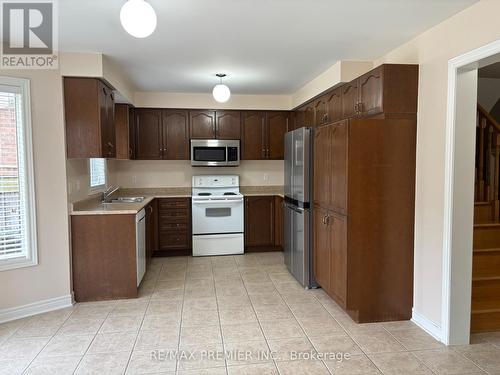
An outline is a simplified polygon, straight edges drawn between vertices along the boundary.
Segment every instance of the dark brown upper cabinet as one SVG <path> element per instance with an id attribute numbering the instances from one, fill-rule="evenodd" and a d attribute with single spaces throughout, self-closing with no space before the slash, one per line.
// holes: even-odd
<path id="1" fill-rule="evenodd" d="M 241 111 L 216 111 L 216 128 L 215 137 L 219 139 L 240 140 L 241 115 Z"/>
<path id="2" fill-rule="evenodd" d="M 141 108 L 135 110 L 136 140 L 136 159 L 149 160 L 158 160 L 163 158 L 162 126 L 162 110 L 156 109 Z"/>
<path id="3" fill-rule="evenodd" d="M 358 114 L 359 91 L 358 84 L 358 79 L 356 79 L 346 84 L 341 87 L 342 115 L 342 119 L 353 117 Z"/>
<path id="4" fill-rule="evenodd" d="M 163 159 L 172 160 L 189 160 L 189 114 L 187 110 L 167 109 L 169 110 L 163 110 L 162 127 L 163 149 Z"/>
<path id="5" fill-rule="evenodd" d="M 241 159 L 246 160 L 260 160 L 266 158 L 265 138 L 265 112 L 259 111 L 246 111 L 242 113 L 241 124 L 242 137 L 241 152 Z"/>
<path id="6" fill-rule="evenodd" d="M 342 91 L 340 86 L 324 96 L 326 96 L 327 116 L 327 123 L 337 122 L 342 119 Z"/>
<path id="7" fill-rule="evenodd" d="M 384 64 L 374 69 L 342 87 L 342 106 L 343 118 L 358 117 L 365 117 L 382 114 L 413 114 L 417 112 L 418 70 L 418 66 L 414 65 L 388 64 Z"/>
<path id="8" fill-rule="evenodd" d="M 194 110 L 189 111 L 191 135 L 191 139 L 240 139 L 240 134 L 241 112 L 229 110 L 225 111 L 201 110 Z"/>
<path id="9" fill-rule="evenodd" d="M 151 160 L 185 160 L 189 159 L 189 133 L 188 120 L 189 112 L 186 110 L 166 110 L 141 108 L 136 110 L 136 159 Z"/>
<path id="10" fill-rule="evenodd" d="M 193 110 L 189 111 L 190 125 L 190 133 L 192 139 L 209 139 L 216 138 L 216 115 L 215 111 L 209 110 Z"/>
<path id="11" fill-rule="evenodd" d="M 131 112 L 131 106 L 127 104 L 115 104 L 115 118 L 114 120 L 115 124 L 116 144 L 116 159 L 134 159 L 134 154 L 133 149 L 134 147 L 132 141 L 131 143 L 133 132 L 131 130 L 133 127 L 133 112 Z M 130 116 L 132 113 L 132 117 Z"/>
<path id="12" fill-rule="evenodd" d="M 284 111 L 280 111 L 278 112 L 267 112 L 266 117 L 266 123 L 267 129 L 265 129 L 265 134 L 267 138 L 267 159 L 281 160 L 284 159 L 284 140 L 285 134 L 288 130 L 290 121 L 290 112 Z"/>
<path id="13" fill-rule="evenodd" d="M 247 111 L 242 113 L 242 160 L 264 160 L 273 159 L 280 160 L 284 158 L 284 134 L 288 131 L 290 119 L 290 112 L 284 111 L 269 112 L 257 111 Z"/>
<path id="14" fill-rule="evenodd" d="M 327 98 L 325 95 L 320 97 L 314 102 L 315 120 L 315 126 L 320 126 L 325 124 L 328 123 L 327 99 Z"/>
<path id="15" fill-rule="evenodd" d="M 67 158 L 114 158 L 116 154 L 115 128 L 114 117 L 114 96 L 112 88 L 102 81 L 95 78 L 86 78 L 64 77 L 64 96 L 67 154 Z"/>

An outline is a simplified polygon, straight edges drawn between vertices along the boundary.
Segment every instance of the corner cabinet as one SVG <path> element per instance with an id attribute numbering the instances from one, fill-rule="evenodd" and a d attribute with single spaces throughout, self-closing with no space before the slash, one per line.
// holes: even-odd
<path id="1" fill-rule="evenodd" d="M 66 134 L 67 158 L 116 158 L 114 111 L 115 106 L 113 89 L 104 82 L 95 78 L 82 78 L 64 77 L 64 103 Z"/>

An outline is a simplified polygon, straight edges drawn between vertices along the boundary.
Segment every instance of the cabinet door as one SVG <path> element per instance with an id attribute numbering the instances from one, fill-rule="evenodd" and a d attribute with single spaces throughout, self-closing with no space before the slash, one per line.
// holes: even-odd
<path id="1" fill-rule="evenodd" d="M 330 292 L 341 305 L 345 308 L 347 295 L 347 217 L 334 214 L 327 217 L 327 224 L 330 245 Z"/>
<path id="2" fill-rule="evenodd" d="M 305 110 L 306 108 L 307 107 L 303 106 L 294 111 L 293 118 L 293 130 L 306 126 L 306 114 Z"/>
<path id="3" fill-rule="evenodd" d="M 289 118 L 289 112 L 267 112 L 267 120 L 266 118 L 267 130 L 266 134 L 267 140 L 266 139 L 267 148 L 266 155 L 268 159 L 284 160 L 284 138 L 285 134 L 288 130 Z"/>
<path id="4" fill-rule="evenodd" d="M 215 111 L 205 110 L 201 110 L 197 111 L 189 111 L 190 121 L 190 134 L 192 139 L 211 139 L 216 137 L 215 126 Z"/>
<path id="5" fill-rule="evenodd" d="M 314 167 L 314 183 L 313 187 L 314 191 L 314 204 L 327 209 L 330 205 L 331 200 L 332 178 L 332 125 L 328 125 L 314 130 L 314 149 L 313 153 Z"/>
<path id="6" fill-rule="evenodd" d="M 144 160 L 155 160 L 162 159 L 162 114 L 161 110 L 153 109 L 136 109 L 136 158 Z"/>
<path id="7" fill-rule="evenodd" d="M 275 204 L 274 223 L 274 246 L 282 249 L 284 241 L 283 238 L 284 234 L 283 219 L 284 215 L 283 198 L 284 197 L 276 196 L 273 198 L 275 199 L 274 206 Z"/>
<path id="8" fill-rule="evenodd" d="M 304 111 L 304 117 L 305 121 L 304 122 L 304 126 L 309 127 L 314 127 L 316 122 L 315 119 L 315 112 L 314 105 L 315 104 L 311 103 L 305 106 Z"/>
<path id="9" fill-rule="evenodd" d="M 129 115 L 129 105 L 125 104 L 115 104 L 115 120 L 116 150 L 116 159 L 130 159 L 130 145 L 129 138 L 130 132 L 129 128 L 130 124 Z"/>
<path id="10" fill-rule="evenodd" d="M 326 104 L 327 106 L 327 122 L 334 122 L 338 121 L 342 119 L 342 102 L 341 100 L 342 92 L 341 88 L 338 88 L 327 94 Z"/>
<path id="11" fill-rule="evenodd" d="M 327 105 L 327 96 L 322 96 L 316 100 L 314 104 L 315 120 L 315 126 L 320 126 L 325 124 L 328 122 Z"/>
<path id="12" fill-rule="evenodd" d="M 240 140 L 241 114 L 241 112 L 237 111 L 216 111 L 216 138 L 221 139 Z"/>
<path id="13" fill-rule="evenodd" d="M 242 128 L 241 126 L 242 134 L 242 148 L 241 159 L 246 160 L 257 160 L 266 159 L 265 134 L 265 113 L 258 111 L 247 111 L 242 113 Z"/>
<path id="14" fill-rule="evenodd" d="M 129 106 L 129 158 L 131 159 L 135 159 L 136 157 L 136 147 L 135 143 L 136 141 L 136 125 L 135 120 L 136 122 L 135 113 L 135 108 L 131 106 Z"/>
<path id="15" fill-rule="evenodd" d="M 331 169 L 327 172 L 331 174 L 331 202 L 329 202 L 329 207 L 343 214 L 347 214 L 347 174 L 348 130 L 348 120 L 345 120 L 331 125 L 332 130 L 330 147 L 331 151 Z"/>
<path id="16" fill-rule="evenodd" d="M 189 128 L 188 124 L 189 120 L 187 110 L 164 110 L 163 113 L 162 129 L 163 137 L 163 159 L 172 160 L 189 160 Z"/>
<path id="17" fill-rule="evenodd" d="M 341 87 L 342 93 L 341 102 L 342 100 L 342 118 L 345 119 L 356 116 L 358 113 L 357 109 L 358 109 L 359 96 L 358 85 L 358 80 L 356 79 L 351 82 L 346 84 Z"/>
<path id="18" fill-rule="evenodd" d="M 327 225 L 326 220 L 328 216 L 328 212 L 322 208 L 314 206 L 313 232 L 314 234 L 313 241 L 313 263 L 314 277 L 316 281 L 326 292 L 330 293 L 331 264 L 330 243 L 331 237 L 329 231 L 330 228 Z"/>
<path id="19" fill-rule="evenodd" d="M 245 197 L 245 247 L 274 247 L 274 196 L 251 196 L 249 197 Z"/>
<path id="20" fill-rule="evenodd" d="M 359 93 L 360 99 L 359 110 L 362 115 L 371 115 L 383 112 L 383 68 L 382 66 L 367 73 L 359 78 Z"/>
<path id="21" fill-rule="evenodd" d="M 114 95 L 111 89 L 106 86 L 102 81 L 98 81 L 98 86 L 99 94 L 98 94 L 100 110 L 101 140 L 103 157 L 112 158 L 116 156 L 115 124 L 114 123 Z"/>

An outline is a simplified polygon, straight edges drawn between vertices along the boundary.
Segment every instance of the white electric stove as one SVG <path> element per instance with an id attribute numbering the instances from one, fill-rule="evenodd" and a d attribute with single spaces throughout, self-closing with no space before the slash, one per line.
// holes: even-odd
<path id="1" fill-rule="evenodd" d="M 239 190 L 239 175 L 208 175 L 206 176 L 193 176 L 192 185 L 192 206 L 193 256 L 208 256 L 238 254 L 244 254 L 244 199 Z"/>

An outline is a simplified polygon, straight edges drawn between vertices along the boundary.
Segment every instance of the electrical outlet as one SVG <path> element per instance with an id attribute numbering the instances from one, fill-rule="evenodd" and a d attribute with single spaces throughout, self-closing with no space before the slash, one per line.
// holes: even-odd
<path id="1" fill-rule="evenodd" d="M 267 184 L 269 184 L 269 174 L 265 173 L 264 176 L 264 182 Z"/>
<path id="2" fill-rule="evenodd" d="M 133 186 L 136 186 L 137 184 L 137 177 L 138 176 L 134 175 L 132 177 L 132 182 Z"/>

